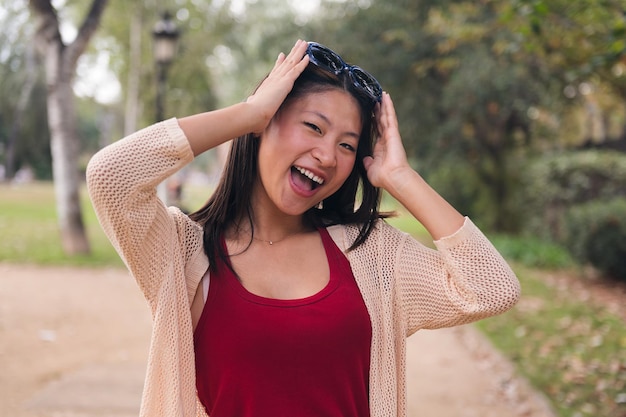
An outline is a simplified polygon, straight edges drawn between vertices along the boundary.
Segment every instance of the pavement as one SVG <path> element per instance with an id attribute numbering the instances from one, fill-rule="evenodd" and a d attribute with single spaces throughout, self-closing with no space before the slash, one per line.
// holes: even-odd
<path id="1" fill-rule="evenodd" d="M 138 415 L 150 334 L 150 319 L 148 309 L 136 285 L 126 271 L 117 269 L 91 269 L 27 266 L 0 263 L 0 417 L 133 417 Z M 407 341 L 407 363 L 408 416 L 415 417 L 555 417 L 544 397 L 515 372 L 514 367 L 471 325 L 448 329 L 418 332 Z"/>

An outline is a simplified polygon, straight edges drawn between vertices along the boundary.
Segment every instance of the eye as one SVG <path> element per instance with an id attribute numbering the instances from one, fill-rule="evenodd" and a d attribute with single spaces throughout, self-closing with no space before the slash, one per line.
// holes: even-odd
<path id="1" fill-rule="evenodd" d="M 304 125 L 308 127 L 310 129 L 314 131 L 319 134 L 322 134 L 322 130 L 316 125 L 314 123 L 308 122 L 304 122 Z"/>
<path id="2" fill-rule="evenodd" d="M 356 152 L 356 148 L 350 144 L 348 143 L 342 143 L 339 145 L 346 149 L 350 151 L 351 152 Z"/>

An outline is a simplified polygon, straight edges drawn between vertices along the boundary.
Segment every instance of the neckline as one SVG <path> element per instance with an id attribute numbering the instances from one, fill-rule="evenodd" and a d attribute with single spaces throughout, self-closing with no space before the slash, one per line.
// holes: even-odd
<path id="1" fill-rule="evenodd" d="M 235 290 L 238 295 L 247 300 L 254 303 L 259 304 L 278 307 L 294 307 L 308 305 L 320 301 L 335 291 L 339 284 L 337 269 L 337 262 L 332 261 L 333 258 L 332 247 L 333 242 L 328 232 L 325 228 L 317 228 L 318 232 L 322 240 L 329 268 L 329 279 L 326 285 L 316 293 L 306 297 L 290 299 L 280 299 L 261 296 L 252 292 L 245 288 L 236 275 L 228 257 L 221 261 L 225 264 L 224 273 L 228 285 Z M 227 254 L 228 253 L 224 239 L 222 237 L 222 244 Z"/>

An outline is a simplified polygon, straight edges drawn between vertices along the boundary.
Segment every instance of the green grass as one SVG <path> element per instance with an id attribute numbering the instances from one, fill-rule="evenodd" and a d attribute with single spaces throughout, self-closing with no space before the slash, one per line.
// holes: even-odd
<path id="1" fill-rule="evenodd" d="M 478 325 L 499 349 L 515 363 L 519 372 L 550 399 L 554 408 L 560 417 L 579 417 L 588 416 L 621 417 L 626 416 L 626 327 L 621 319 L 611 314 L 603 306 L 574 293 L 566 284 L 555 285 L 554 281 L 544 279 L 547 273 L 519 266 L 515 267 L 523 289 L 523 297 L 516 307 L 502 315 L 481 321 Z"/>
<path id="2" fill-rule="evenodd" d="M 411 216 L 401 211 L 397 211 L 399 215 L 386 220 L 391 225 L 410 234 L 425 245 L 430 247 L 434 247 L 432 238 L 426 229 L 416 220 Z"/>
<path id="3" fill-rule="evenodd" d="M 25 185 L 15 186 L 4 184 L 0 185 L 0 247 L 0 261 L 5 261 L 19 263 L 31 263 L 49 265 L 103 266 L 124 267 L 122 262 L 105 236 L 97 221 L 95 214 L 84 189 L 81 193 L 81 202 L 87 234 L 91 244 L 92 254 L 85 256 L 77 256 L 71 257 L 64 254 L 60 242 L 59 230 L 57 224 L 52 183 L 34 183 Z"/>

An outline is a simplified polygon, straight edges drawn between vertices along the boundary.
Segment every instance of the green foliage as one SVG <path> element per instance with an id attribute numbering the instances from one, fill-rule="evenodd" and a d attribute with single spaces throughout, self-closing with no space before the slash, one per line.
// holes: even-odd
<path id="1" fill-rule="evenodd" d="M 65 265 L 106 266 L 120 267 L 124 265 L 104 234 L 96 218 L 85 192 L 81 193 L 81 202 L 84 212 L 86 228 L 91 241 L 92 253 L 87 256 L 68 256 L 63 253 L 60 243 L 60 237 L 56 217 L 53 187 L 51 183 L 44 182 L 16 186 L 0 185 L 0 237 L 0 261 L 10 262 Z"/>
<path id="2" fill-rule="evenodd" d="M 567 211 L 565 220 L 566 236 L 565 240 L 572 253 L 581 261 L 590 263 L 601 271 L 620 280 L 626 281 L 626 198 L 621 197 L 605 201 L 594 201 L 576 206 Z"/>
<path id="3" fill-rule="evenodd" d="M 505 172 L 502 177 L 498 179 L 498 187 L 486 185 L 479 169 L 474 162 L 453 155 L 442 158 L 439 162 L 439 166 L 430 171 L 427 177 L 428 182 L 434 188 L 461 213 L 470 217 L 483 228 L 503 232 L 517 232 L 523 221 L 524 212 L 523 207 L 517 204 L 514 195 L 519 186 L 517 177 L 519 172 L 516 168 L 518 162 L 512 161 L 503 168 Z M 501 190 L 497 198 L 494 193 L 497 188 Z"/>
<path id="4" fill-rule="evenodd" d="M 154 3 L 143 1 L 128 2 L 119 0 L 112 0 L 104 16 L 101 27 L 90 54 L 93 58 L 106 51 L 111 57 L 111 69 L 118 77 L 123 86 L 122 105 L 128 93 L 126 82 L 129 78 L 129 72 L 136 71 L 139 76 L 139 115 L 138 126 L 144 126 L 155 122 L 155 106 L 157 82 L 153 51 L 152 29 L 164 11 L 175 12 L 184 19 L 173 17 L 180 32 L 178 52 L 168 71 L 164 108 L 165 118 L 190 114 L 215 108 L 215 93 L 206 63 L 207 57 L 211 55 L 213 48 L 220 43 L 217 30 L 230 30 L 226 28 L 221 29 L 223 22 L 223 10 L 206 2 L 179 1 L 175 2 L 160 2 L 156 8 Z M 131 48 L 131 30 L 139 28 L 139 55 L 137 68 L 131 68 L 131 55 L 135 53 Z"/>
<path id="5" fill-rule="evenodd" d="M 574 277 L 565 277 L 561 280 L 550 279 L 546 274 L 518 267 L 516 271 L 523 289 L 522 299 L 510 312 L 478 322 L 479 326 L 506 356 L 514 361 L 519 372 L 528 378 L 533 385 L 545 394 L 560 417 L 622 417 L 626 409 L 623 398 L 626 381 L 626 327 L 621 319 L 615 316 L 602 306 L 589 302 L 588 295 L 576 293 L 567 282 Z"/>
<path id="6" fill-rule="evenodd" d="M 304 14 L 292 6 L 304 2 L 277 0 L 203 2 L 192 0 L 167 0 L 159 2 L 111 0 L 84 63 L 96 63 L 105 54 L 126 95 L 131 55 L 131 29 L 139 28 L 141 34 L 139 127 L 154 122 L 155 70 L 152 53 L 151 29 L 165 8 L 172 12 L 181 31 L 179 53 L 169 69 L 166 117 L 187 115 L 243 100 L 272 66 L 278 51 L 288 51 L 296 37 L 320 41 L 336 49 L 348 61 L 373 72 L 394 99 L 405 146 L 417 170 L 460 209 L 485 227 L 508 231 L 518 230 L 529 203 L 544 196 L 535 186 L 527 198 L 515 199 L 521 190 L 518 176 L 525 171 L 519 167 L 530 154 L 555 148 L 560 135 L 577 136 L 581 125 L 568 106 L 580 106 L 582 102 L 564 97 L 565 87 L 578 93 L 580 83 L 591 83 L 610 97 L 611 108 L 601 107 L 606 120 L 623 127 L 623 99 L 626 95 L 626 67 L 623 60 L 625 23 L 618 2 L 601 0 L 519 0 L 471 2 L 455 0 L 437 1 L 379 0 L 352 2 L 322 1 L 319 8 Z M 11 107 L 21 85 L 19 61 L 33 28 L 21 1 L 4 2 L 12 14 L 5 22 L 0 57 L 12 57 L 0 63 L 3 81 L 0 92 L 0 142 L 5 140 L 12 114 Z M 80 108 L 79 122 L 88 154 L 103 143 L 95 140 L 121 137 L 123 101 L 100 113 L 90 105 Z M 46 132 L 34 131 L 44 126 L 39 108 L 43 103 L 41 91 L 34 96 L 24 134 L 23 163 L 35 163 L 39 172 L 50 172 L 41 156 L 49 156 L 49 150 L 38 147 L 47 141 Z M 556 235 L 566 204 L 557 202 L 544 211 L 545 203 L 537 202 L 534 231 L 550 230 Z M 87 3 L 74 0 L 63 3 L 59 17 L 65 21 L 81 22 Z"/>
<path id="7" fill-rule="evenodd" d="M 47 121 L 47 114 L 45 98 L 46 94 L 45 86 L 42 80 L 35 85 L 29 105 L 25 112 L 22 114 L 23 119 L 19 129 L 19 132 L 15 138 L 15 168 L 18 169 L 26 167 L 31 167 L 37 179 L 48 180 L 52 178 L 52 163 L 50 147 L 50 136 Z M 14 118 L 9 119 L 11 128 L 13 128 Z M 14 88 L 19 88 L 22 84 L 13 84 Z M 10 114 L 14 116 L 16 114 L 11 112 Z M 15 96 L 20 93 L 14 92 Z"/>
<path id="8" fill-rule="evenodd" d="M 626 196 L 626 156 L 618 152 L 604 151 L 577 151 L 539 157 L 531 162 L 524 170 L 523 184 L 520 202 L 525 208 L 527 215 L 527 231 L 536 235 L 561 241 L 564 239 L 564 214 L 571 206 L 595 200 L 602 201 L 619 196 Z"/>
<path id="9" fill-rule="evenodd" d="M 429 184 L 435 189 L 460 212 L 475 219 L 482 225 L 488 227 L 493 226 L 491 220 L 496 209 L 490 201 L 485 188 L 481 187 L 480 181 L 472 165 L 463 159 L 451 158 L 442 159 L 440 166 L 432 170 L 427 178 Z"/>
<path id="10" fill-rule="evenodd" d="M 574 265 L 574 261 L 568 251 L 558 244 L 533 237 L 526 237 L 506 235 L 493 235 L 490 239 L 494 245 L 498 250 L 506 259 L 517 262 L 527 267 L 543 268 L 552 270 L 571 267 Z"/>
<path id="11" fill-rule="evenodd" d="M 420 172 L 429 179 L 449 176 L 445 171 L 467 168 L 469 184 L 449 188 L 455 193 L 443 193 L 447 197 L 464 203 L 460 208 L 466 213 L 480 216 L 482 223 L 500 230 L 514 231 L 519 223 L 511 201 L 517 187 L 516 172 L 520 150 L 532 145 L 532 121 L 527 115 L 528 109 L 546 102 L 549 82 L 540 61 L 535 61 L 520 52 L 515 35 L 500 20 L 502 5 L 496 2 L 477 3 L 456 1 L 438 2 L 412 2 L 393 0 L 372 2 L 369 6 L 345 15 L 340 22 L 324 22 L 323 37 L 331 37 L 333 46 L 348 59 L 371 71 L 391 94 L 397 110 L 402 136 L 409 155 Z M 479 201 L 468 202 L 467 198 L 478 198 Z M 371 32 L 371 27 L 381 28 Z"/>
<path id="12" fill-rule="evenodd" d="M 562 78 L 564 83 L 576 84 L 590 79 L 601 80 L 623 97 L 626 92 L 626 81 L 622 74 L 626 66 L 623 59 L 626 54 L 626 43 L 624 39 L 626 24 L 623 13 L 623 3 L 618 1 L 592 0 L 511 0 L 507 3 L 511 6 L 506 15 L 508 25 L 512 28 L 516 28 L 522 37 L 526 50 L 535 54 L 550 66 L 554 77 Z"/>
<path id="13" fill-rule="evenodd" d="M 28 13 L 25 2 L 20 0 L 0 6 L 0 81 L 0 142 L 0 164 L 14 172 L 6 172 L 9 176 L 22 167 L 30 167 L 39 178 L 51 178 L 51 161 L 46 109 L 46 89 L 41 73 L 36 66 L 32 42 L 30 40 L 34 28 L 28 25 Z M 21 96 L 26 93 L 26 97 Z M 30 88 L 25 87 L 29 84 Z"/>

